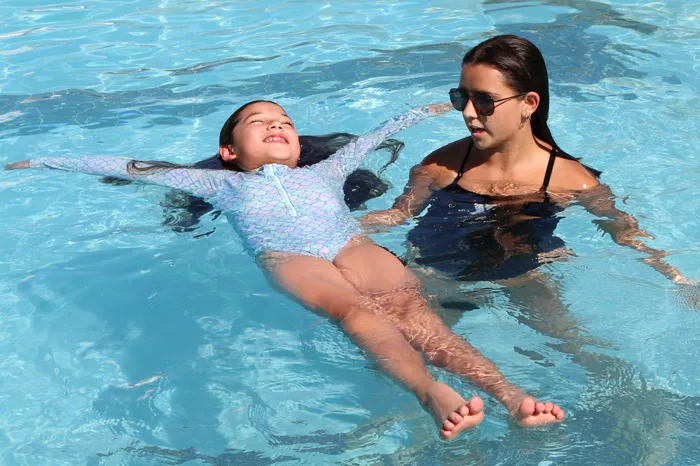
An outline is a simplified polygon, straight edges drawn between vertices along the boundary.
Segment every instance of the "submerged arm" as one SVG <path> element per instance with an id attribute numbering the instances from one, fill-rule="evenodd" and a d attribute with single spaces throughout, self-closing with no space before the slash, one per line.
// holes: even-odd
<path id="1" fill-rule="evenodd" d="M 420 214 L 427 205 L 431 197 L 436 176 L 430 168 L 421 164 L 412 168 L 410 173 L 409 180 L 403 192 L 394 202 L 392 208 L 384 210 L 375 211 L 363 216 L 361 223 L 365 225 L 372 225 L 393 226 L 403 224 L 410 218 Z"/>
<path id="2" fill-rule="evenodd" d="M 228 172 L 220 170 L 208 170 L 177 166 L 163 166 L 153 165 L 149 162 L 141 162 L 122 157 L 89 156 L 65 158 L 59 157 L 40 158 L 7 164 L 6 170 L 31 168 L 36 169 L 54 169 L 89 174 L 115 177 L 175 188 L 203 197 L 212 197 L 219 191 Z"/>
<path id="3" fill-rule="evenodd" d="M 640 238 L 654 238 L 649 234 L 640 228 L 637 220 L 631 215 L 616 208 L 613 193 L 607 185 L 601 184 L 595 188 L 585 192 L 580 196 L 579 201 L 591 213 L 601 218 L 593 221 L 601 231 L 608 233 L 617 244 L 630 247 L 651 256 L 642 260 L 675 283 L 682 284 L 689 284 L 693 281 L 682 275 L 678 269 L 663 261 L 668 254 L 667 252 L 649 247 Z"/>

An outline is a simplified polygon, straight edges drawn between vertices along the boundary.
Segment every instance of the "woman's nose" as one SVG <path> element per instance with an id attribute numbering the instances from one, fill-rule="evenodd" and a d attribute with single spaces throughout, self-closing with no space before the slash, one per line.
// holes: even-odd
<path id="1" fill-rule="evenodd" d="M 469 119 L 470 120 L 478 118 L 478 113 L 474 105 L 471 97 L 469 97 L 467 101 L 466 105 L 462 113 L 465 119 Z"/>

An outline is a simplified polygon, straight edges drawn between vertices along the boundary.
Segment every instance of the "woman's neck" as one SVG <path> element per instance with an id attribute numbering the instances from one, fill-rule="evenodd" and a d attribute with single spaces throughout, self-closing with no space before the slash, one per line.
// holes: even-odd
<path id="1" fill-rule="evenodd" d="M 518 167 L 527 164 L 543 150 L 551 149 L 541 141 L 536 139 L 529 126 L 519 131 L 501 145 L 481 151 L 481 155 L 484 165 L 498 171 L 505 173 L 516 171 Z"/>

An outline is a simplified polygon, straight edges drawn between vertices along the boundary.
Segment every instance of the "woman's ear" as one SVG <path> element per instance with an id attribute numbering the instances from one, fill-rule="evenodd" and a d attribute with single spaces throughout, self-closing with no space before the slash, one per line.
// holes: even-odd
<path id="1" fill-rule="evenodd" d="M 227 163 L 232 163 L 238 158 L 234 152 L 232 145 L 220 145 L 219 154 L 222 160 Z"/>
<path id="2" fill-rule="evenodd" d="M 524 96 L 523 103 L 523 117 L 527 119 L 533 115 L 537 109 L 539 105 L 540 101 L 540 97 L 538 93 L 534 92 L 529 92 Z"/>

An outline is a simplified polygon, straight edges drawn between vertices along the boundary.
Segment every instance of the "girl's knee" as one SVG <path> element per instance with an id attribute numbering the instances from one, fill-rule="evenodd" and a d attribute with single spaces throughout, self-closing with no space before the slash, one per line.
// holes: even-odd
<path id="1" fill-rule="evenodd" d="M 434 366 L 443 368 L 447 366 L 449 362 L 449 353 L 443 349 L 432 351 L 423 351 L 425 355 L 428 362 Z"/>

